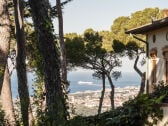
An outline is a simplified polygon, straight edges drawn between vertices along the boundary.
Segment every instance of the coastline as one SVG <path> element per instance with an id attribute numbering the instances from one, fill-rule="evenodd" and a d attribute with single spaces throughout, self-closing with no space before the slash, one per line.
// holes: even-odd
<path id="1" fill-rule="evenodd" d="M 91 90 L 87 90 L 82 92 L 69 93 L 68 96 L 69 110 L 71 117 L 73 117 L 77 115 L 85 116 L 89 116 L 96 115 L 98 110 L 100 97 L 101 95 L 101 90 L 97 90 L 95 91 Z M 116 87 L 115 89 L 115 93 L 114 97 L 115 107 L 123 106 L 122 105 L 122 104 L 130 99 L 132 99 L 138 94 L 140 86 L 126 86 L 124 87 Z M 110 93 L 111 89 L 109 88 L 107 88 L 105 92 L 104 97 L 102 108 L 102 112 L 109 111 L 111 108 Z M 15 109 L 19 111 L 18 107 L 16 103 L 19 102 L 19 99 L 15 98 L 13 98 L 14 105 Z M 30 100 L 32 104 L 33 102 L 33 97 L 30 97 Z M 37 107 L 34 107 L 33 112 L 35 112 L 35 108 Z"/>
<path id="2" fill-rule="evenodd" d="M 98 108 L 99 104 L 99 100 L 101 95 L 101 90 L 92 91 L 90 90 L 86 90 L 88 91 L 81 92 L 69 93 L 68 96 L 70 108 L 70 112 L 72 116 L 79 115 L 88 116 L 92 115 L 96 115 L 97 113 Z M 139 86 L 127 86 L 122 88 L 118 87 L 115 88 L 115 93 L 114 97 L 115 107 L 123 106 L 122 105 L 122 104 L 130 99 L 132 99 L 138 94 L 139 90 Z M 110 91 L 112 91 L 108 88 L 109 89 L 106 89 L 104 96 L 103 104 L 102 108 L 102 112 L 110 110 L 111 106 L 110 95 Z"/>
<path id="3" fill-rule="evenodd" d="M 73 95 L 84 94 L 87 93 L 85 94 L 90 93 L 95 93 L 103 91 L 101 90 L 86 90 L 84 91 L 80 91 L 69 93 L 67 94 L 69 95 Z M 121 90 L 126 89 L 130 90 L 133 89 L 138 89 L 141 87 L 139 86 L 126 86 L 124 87 L 115 87 L 115 92 L 121 89 Z M 106 88 L 105 91 L 108 92 L 112 90 L 110 88 Z"/>

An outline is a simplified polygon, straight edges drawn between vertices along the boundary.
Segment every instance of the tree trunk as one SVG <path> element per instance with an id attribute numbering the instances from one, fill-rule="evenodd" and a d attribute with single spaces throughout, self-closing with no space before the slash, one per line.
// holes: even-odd
<path id="1" fill-rule="evenodd" d="M 21 108 L 21 112 L 24 126 L 29 126 L 29 95 L 27 82 L 26 67 L 25 59 L 26 59 L 25 41 L 24 27 L 23 18 L 23 11 L 24 9 L 23 4 L 23 0 L 13 0 L 14 5 L 15 19 L 16 34 L 17 46 L 17 53 L 16 62 L 16 66 L 18 81 L 18 91 L 20 99 Z"/>
<path id="2" fill-rule="evenodd" d="M 56 126 L 64 125 L 65 121 L 66 121 L 65 102 L 63 95 L 61 82 L 60 73 L 60 61 L 58 53 L 58 49 L 56 46 L 53 33 L 51 18 L 49 14 L 50 8 L 49 1 L 47 0 L 29 0 L 30 5 L 34 24 L 36 33 L 39 50 L 40 53 L 42 57 L 44 75 L 46 94 L 46 98 L 47 114 L 48 118 L 47 122 L 49 125 Z"/>
<path id="3" fill-rule="evenodd" d="M 138 95 L 142 94 L 143 92 L 144 94 L 145 84 L 145 80 L 146 76 L 145 78 L 145 73 L 142 73 L 137 66 L 137 64 L 139 59 L 139 55 L 138 53 L 134 63 L 134 69 L 138 74 L 141 78 L 140 90 L 139 91 Z"/>
<path id="4" fill-rule="evenodd" d="M 138 73 L 141 78 L 143 74 L 142 72 L 141 72 L 137 66 L 138 60 L 139 60 L 139 56 L 138 53 L 134 63 L 134 70 Z"/>
<path id="5" fill-rule="evenodd" d="M 102 106 L 104 98 L 105 88 L 105 74 L 102 74 L 102 80 L 103 88 L 101 94 L 100 101 L 99 102 L 98 115 L 100 115 L 101 114 Z"/>
<path id="6" fill-rule="evenodd" d="M 34 124 L 34 119 L 32 111 L 31 104 L 29 104 L 29 126 L 33 126 Z"/>
<path id="7" fill-rule="evenodd" d="M 10 126 L 15 126 L 16 124 L 15 116 L 14 112 L 14 108 L 13 103 L 11 89 L 11 85 L 9 72 L 8 65 L 6 65 L 6 67 L 4 75 L 4 79 L 3 83 L 1 96 L 2 100 L 2 107 L 5 113 L 5 119 L 7 119 L 9 123 Z"/>
<path id="8" fill-rule="evenodd" d="M 66 53 L 64 40 L 63 25 L 63 19 L 62 12 L 61 3 L 60 1 L 62 0 L 56 0 L 57 6 L 56 4 L 57 8 L 58 17 L 59 29 L 59 38 L 60 42 L 61 56 L 61 68 L 62 76 L 62 80 L 65 85 L 66 89 L 67 87 L 67 74 L 66 59 Z"/>
<path id="9" fill-rule="evenodd" d="M 7 0 L 0 0 L 0 95 L 1 93 L 2 87 L 4 75 L 6 65 L 7 61 L 7 59 L 9 51 L 10 34 L 10 24 L 8 12 L 7 7 Z"/>
<path id="10" fill-rule="evenodd" d="M 138 95 L 143 94 L 145 89 L 145 83 L 146 77 L 146 73 L 144 72 L 141 78 L 141 82 L 140 89 Z"/>
<path id="11" fill-rule="evenodd" d="M 111 95 L 110 93 L 111 106 L 111 107 L 113 111 L 115 107 L 114 102 L 114 96 L 115 90 L 114 85 L 111 78 L 109 74 L 107 74 L 107 78 L 108 78 L 111 89 L 111 93 L 110 91 Z"/>

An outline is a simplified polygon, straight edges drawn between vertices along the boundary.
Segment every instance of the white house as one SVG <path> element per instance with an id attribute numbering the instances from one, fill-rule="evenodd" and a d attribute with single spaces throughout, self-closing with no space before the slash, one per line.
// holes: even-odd
<path id="1" fill-rule="evenodd" d="M 146 42 L 147 54 L 147 59 L 146 78 L 146 91 L 150 93 L 151 92 L 153 91 L 153 85 L 158 84 L 159 81 L 164 81 L 165 84 L 168 84 L 168 10 L 164 10 L 163 13 L 164 13 L 164 17 L 163 19 L 157 20 L 152 21 L 152 23 L 136 28 L 126 31 L 127 34 L 132 34 L 134 37 L 144 42 Z M 162 107 L 164 113 L 164 117 L 162 121 L 157 124 L 157 126 L 161 126 L 168 125 L 168 124 L 165 123 L 168 122 L 168 104 L 164 104 L 160 107 Z M 146 40 L 144 41 L 137 37 L 136 36 L 136 34 L 139 34 L 146 35 Z"/>
<path id="2" fill-rule="evenodd" d="M 133 36 L 136 34 L 141 34 L 146 35 L 146 41 L 145 39 L 147 50 L 147 62 L 146 75 L 146 79 L 147 91 L 152 92 L 152 89 L 153 85 L 158 83 L 158 82 L 163 80 L 164 82 L 168 84 L 168 10 L 165 10 L 164 13 L 165 18 L 158 20 L 152 21 L 152 23 L 136 28 L 135 28 L 125 32 L 128 34 L 132 34 Z"/>

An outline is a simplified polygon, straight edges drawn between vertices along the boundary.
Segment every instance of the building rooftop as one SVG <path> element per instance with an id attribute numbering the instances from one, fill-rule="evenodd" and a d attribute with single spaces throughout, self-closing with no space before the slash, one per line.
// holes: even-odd
<path id="1" fill-rule="evenodd" d="M 136 34 L 144 34 L 151 31 L 159 29 L 164 27 L 168 27 L 168 17 L 158 20 L 152 21 L 153 22 L 148 24 L 135 28 L 131 29 L 125 32 L 127 34 L 131 34 L 129 33 Z"/>

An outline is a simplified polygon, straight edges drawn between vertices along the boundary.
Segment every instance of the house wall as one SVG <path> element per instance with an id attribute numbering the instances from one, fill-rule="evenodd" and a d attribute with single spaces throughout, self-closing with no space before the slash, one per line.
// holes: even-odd
<path id="1" fill-rule="evenodd" d="M 147 34 L 148 38 L 147 36 L 147 40 L 149 43 L 149 51 L 153 48 L 157 48 L 158 52 L 158 57 L 163 58 L 163 56 L 162 51 L 163 47 L 167 45 L 168 47 L 168 41 L 166 39 L 166 34 L 168 31 L 168 27 L 164 28 L 161 28 L 163 29 L 153 31 L 148 33 Z M 154 33 L 156 36 L 156 40 L 154 44 L 153 42 L 153 37 Z"/>
<path id="2" fill-rule="evenodd" d="M 155 84 L 159 83 L 158 82 L 163 80 L 166 84 L 165 68 L 166 70 L 165 61 L 165 60 L 163 52 L 165 51 L 165 46 L 168 50 L 168 40 L 166 40 L 166 34 L 168 34 L 168 27 L 167 27 L 159 30 L 157 30 L 147 33 L 147 41 L 149 44 L 149 58 L 147 60 L 147 68 L 146 77 L 148 78 L 149 82 L 149 92 L 152 92 L 152 88 L 151 88 L 153 83 L 152 82 L 152 74 L 151 76 L 152 70 L 152 60 L 154 60 L 150 55 L 151 51 L 153 50 L 157 50 L 157 54 L 155 60 L 156 58 L 156 80 L 157 80 Z M 161 108 L 163 111 L 163 119 L 157 123 L 158 124 L 153 126 L 167 126 L 168 124 L 168 104 L 161 106 Z M 153 35 L 157 36 L 155 42 L 153 42 Z"/>
<path id="3" fill-rule="evenodd" d="M 147 61 L 147 73 L 146 77 L 148 78 L 149 82 L 149 92 L 151 92 L 152 84 L 155 84 L 152 81 L 152 74 L 151 76 L 152 72 L 153 64 L 153 60 L 156 60 L 156 84 L 160 81 L 164 81 L 166 80 L 165 73 L 165 61 L 163 53 L 163 47 L 164 49 L 167 45 L 168 47 L 168 40 L 166 40 L 166 34 L 168 34 L 168 27 L 164 28 L 163 28 L 159 30 L 157 30 L 147 33 L 147 41 L 149 44 L 149 59 Z M 156 50 L 157 53 L 156 58 L 152 58 L 150 55 L 152 50 Z M 154 43 L 153 39 L 153 35 L 155 35 L 156 36 L 155 41 Z"/>

